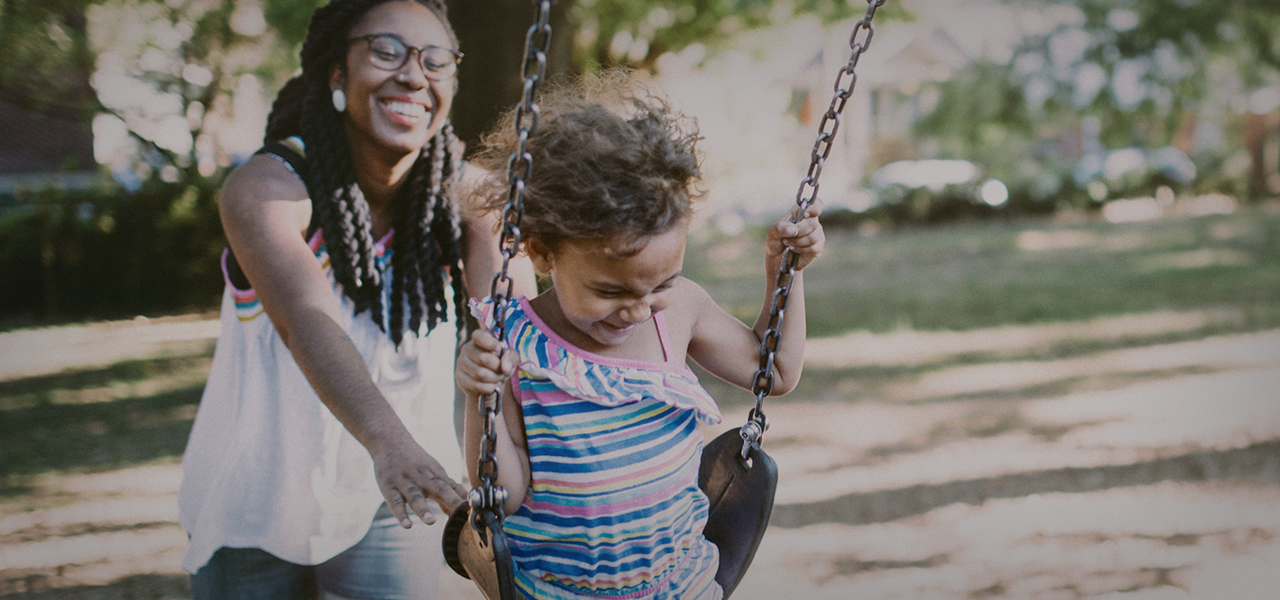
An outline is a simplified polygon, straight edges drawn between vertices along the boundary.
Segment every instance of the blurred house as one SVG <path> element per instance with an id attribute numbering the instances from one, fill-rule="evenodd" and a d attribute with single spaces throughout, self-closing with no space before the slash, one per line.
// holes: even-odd
<path id="1" fill-rule="evenodd" d="M 916 158 L 909 138 L 911 125 L 930 110 L 937 101 L 937 92 L 926 84 L 945 80 L 972 60 L 972 54 L 946 28 L 927 24 L 890 22 L 878 28 L 856 67 L 857 79 L 853 94 L 846 105 L 832 155 L 840 158 L 824 166 L 823 198 L 829 207 L 841 206 L 857 210 L 865 210 L 874 200 L 874 194 L 862 189 L 866 179 L 875 168 L 892 161 Z M 795 109 L 803 130 L 815 133 L 832 100 L 834 75 L 849 61 L 851 50 L 846 32 L 845 37 L 833 36 L 838 46 L 829 42 L 793 77 L 794 95 L 799 101 Z"/>
<path id="2" fill-rule="evenodd" d="M 0 211 L 20 205 L 25 194 L 49 187 L 76 189 L 87 187 L 98 181 L 99 176 L 93 152 L 93 136 L 89 124 L 33 112 L 11 103 L 0 101 Z"/>

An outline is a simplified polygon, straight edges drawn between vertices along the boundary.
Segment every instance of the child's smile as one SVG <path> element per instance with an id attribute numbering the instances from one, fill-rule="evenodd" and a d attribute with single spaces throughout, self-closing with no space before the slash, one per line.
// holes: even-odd
<path id="1" fill-rule="evenodd" d="M 588 351 L 602 352 L 625 343 L 641 324 L 648 322 L 654 313 L 665 309 L 669 304 L 683 264 L 687 227 L 681 224 L 664 233 L 650 237 L 638 251 L 622 254 L 614 244 L 584 241 L 564 241 L 554 253 L 537 244 L 531 245 L 530 254 L 538 271 L 550 274 L 553 284 L 544 301 L 535 304 L 546 321 L 566 340 Z"/>

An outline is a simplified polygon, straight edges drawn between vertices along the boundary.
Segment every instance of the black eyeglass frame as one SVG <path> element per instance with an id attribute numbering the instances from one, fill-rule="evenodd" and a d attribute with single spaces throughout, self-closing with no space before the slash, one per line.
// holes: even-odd
<path id="1" fill-rule="evenodd" d="M 418 57 L 417 62 L 423 69 L 424 73 L 432 79 L 444 79 L 456 73 L 456 68 L 464 56 L 462 52 L 456 49 L 432 45 L 427 45 L 420 48 L 410 45 L 398 36 L 390 33 L 373 33 L 347 39 L 349 45 L 358 41 L 366 41 L 370 54 L 370 62 L 376 68 L 391 71 L 396 71 L 404 67 L 409 61 L 409 50 L 415 51 Z M 389 69 L 378 64 L 374 58 L 372 44 L 378 38 L 388 38 L 405 47 L 404 60 L 397 67 Z M 438 65 L 426 61 L 426 51 L 434 49 L 444 50 L 450 53 L 453 58 L 452 62 Z M 442 72 L 451 66 L 455 68 L 451 72 Z"/>

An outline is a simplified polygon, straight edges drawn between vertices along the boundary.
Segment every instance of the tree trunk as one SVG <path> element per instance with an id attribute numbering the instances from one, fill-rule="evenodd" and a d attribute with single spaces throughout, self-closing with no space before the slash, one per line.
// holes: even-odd
<path id="1" fill-rule="evenodd" d="M 483 133 L 492 128 L 501 114 L 519 102 L 523 88 L 521 72 L 527 31 L 534 23 L 535 8 L 531 0 L 447 0 L 450 20 L 459 38 L 465 57 L 459 70 L 459 89 L 454 99 L 451 116 L 457 135 L 472 148 Z M 557 0 L 553 7 L 549 24 L 552 30 L 551 47 L 548 55 L 547 76 L 570 70 L 573 35 L 566 16 L 573 0 Z"/>

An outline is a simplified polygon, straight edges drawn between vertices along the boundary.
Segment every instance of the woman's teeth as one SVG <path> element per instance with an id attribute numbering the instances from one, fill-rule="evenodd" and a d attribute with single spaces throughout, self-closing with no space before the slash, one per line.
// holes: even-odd
<path id="1" fill-rule="evenodd" d="M 411 103 L 405 102 L 391 101 L 386 104 L 389 110 L 406 116 L 415 117 L 420 117 L 425 116 L 427 112 L 426 107 L 420 104 Z"/>

